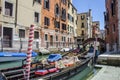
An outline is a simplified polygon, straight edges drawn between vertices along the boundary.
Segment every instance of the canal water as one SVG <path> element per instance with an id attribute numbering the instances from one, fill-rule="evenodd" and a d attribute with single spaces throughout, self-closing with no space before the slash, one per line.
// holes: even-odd
<path id="1" fill-rule="evenodd" d="M 91 67 L 93 68 L 90 67 L 85 68 L 82 72 L 81 72 L 69 79 L 70 80 L 90 80 L 98 73 L 101 68 L 93 67 L 95 68 Z"/>
<path id="2" fill-rule="evenodd" d="M 8 62 L 0 63 L 0 70 L 3 69 L 15 67 L 22 66 L 22 61 L 21 60 L 19 61 L 14 61 Z M 39 55 L 41 56 L 37 56 L 36 59 L 36 60 L 40 60 L 44 58 L 48 57 L 48 55 L 43 55 L 45 56 Z"/>

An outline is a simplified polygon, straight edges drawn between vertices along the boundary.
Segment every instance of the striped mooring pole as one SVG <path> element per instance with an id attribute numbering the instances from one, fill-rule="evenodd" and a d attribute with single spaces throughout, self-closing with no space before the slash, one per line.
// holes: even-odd
<path id="1" fill-rule="evenodd" d="M 34 35 L 34 25 L 32 25 L 30 26 L 29 37 L 28 46 L 27 53 L 26 64 L 25 69 L 26 67 L 25 80 L 29 80 L 30 76 L 30 65 L 31 67 L 30 63 L 31 65 L 31 60 L 32 50 L 32 46 Z"/>

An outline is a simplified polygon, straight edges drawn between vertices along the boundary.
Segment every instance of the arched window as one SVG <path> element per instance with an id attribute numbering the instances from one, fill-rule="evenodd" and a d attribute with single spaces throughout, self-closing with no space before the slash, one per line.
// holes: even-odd
<path id="1" fill-rule="evenodd" d="M 59 7 L 57 3 L 55 6 L 55 15 L 59 15 Z"/>
<path id="2" fill-rule="evenodd" d="M 62 19 L 65 20 L 66 20 L 66 10 L 62 8 Z"/>

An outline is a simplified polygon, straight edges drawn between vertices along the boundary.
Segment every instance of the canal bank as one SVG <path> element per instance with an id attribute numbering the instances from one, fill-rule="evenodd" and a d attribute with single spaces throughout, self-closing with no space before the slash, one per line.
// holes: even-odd
<path id="1" fill-rule="evenodd" d="M 98 67 L 102 67 L 101 70 L 90 80 L 120 80 L 120 67 L 113 66 L 101 65 L 95 65 Z"/>
<path id="2" fill-rule="evenodd" d="M 69 79 L 70 80 L 120 80 L 120 67 L 113 66 L 101 65 L 95 65 L 95 68 L 90 68 L 88 67 L 85 69 L 80 73 Z"/>

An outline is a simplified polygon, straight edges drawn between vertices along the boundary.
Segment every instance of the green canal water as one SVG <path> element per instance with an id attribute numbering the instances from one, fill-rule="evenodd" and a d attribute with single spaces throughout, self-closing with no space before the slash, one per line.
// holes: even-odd
<path id="1" fill-rule="evenodd" d="M 3 69 L 15 67 L 20 66 L 22 66 L 22 61 L 13 61 L 15 62 L 12 61 L 10 62 L 8 62 L 0 63 L 0 70 Z M 36 60 L 40 60 L 44 58 L 48 57 L 48 55 L 43 55 L 45 56 L 39 55 L 41 56 L 38 56 L 37 55 Z"/>
<path id="2" fill-rule="evenodd" d="M 84 69 L 84 70 L 73 77 L 68 80 L 90 80 L 98 73 L 101 68 L 96 68 L 98 67 L 93 68 L 92 66 L 92 68 L 88 67 Z"/>

